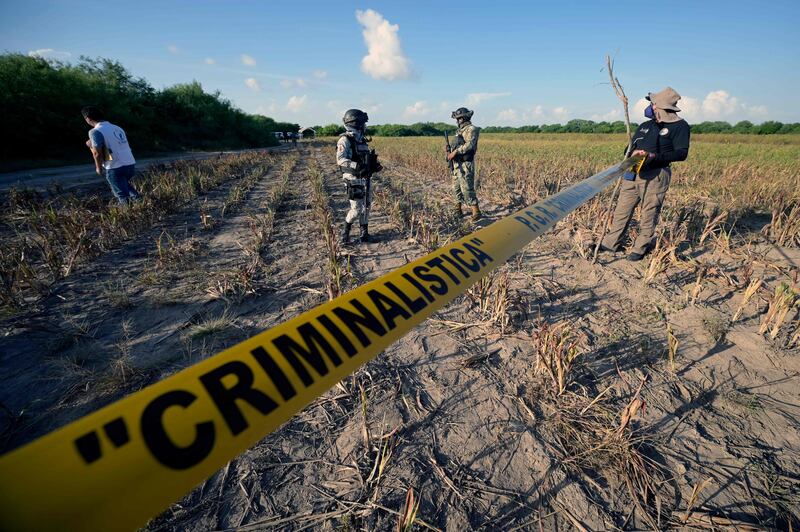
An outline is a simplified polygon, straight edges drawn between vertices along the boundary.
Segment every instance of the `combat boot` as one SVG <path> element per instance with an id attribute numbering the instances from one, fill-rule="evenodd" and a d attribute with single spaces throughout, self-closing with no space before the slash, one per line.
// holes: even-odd
<path id="1" fill-rule="evenodd" d="M 365 224 L 360 226 L 360 230 L 359 241 L 362 243 L 368 243 L 370 240 L 370 236 L 368 232 L 368 225 Z"/>
<path id="2" fill-rule="evenodd" d="M 476 221 L 480 219 L 482 215 L 482 214 L 479 208 L 478 204 L 476 204 L 471 206 L 472 212 L 471 219 L 472 221 Z"/>
<path id="3" fill-rule="evenodd" d="M 352 225 L 352 223 L 345 222 L 342 229 L 341 238 L 340 240 L 342 244 L 346 244 L 345 245 L 350 243 L 350 238 L 349 238 Z"/>
<path id="4" fill-rule="evenodd" d="M 458 218 L 462 217 L 464 213 L 463 213 L 461 204 L 462 203 L 458 202 L 454 204 L 454 213 Z"/>

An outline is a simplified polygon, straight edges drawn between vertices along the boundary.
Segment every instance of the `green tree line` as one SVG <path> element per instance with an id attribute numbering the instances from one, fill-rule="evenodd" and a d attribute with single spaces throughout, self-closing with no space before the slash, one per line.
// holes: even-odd
<path id="1" fill-rule="evenodd" d="M 493 133 L 626 133 L 625 123 L 621 121 L 609 122 L 596 122 L 589 120 L 575 119 L 563 124 L 529 125 L 520 127 L 498 126 L 481 127 L 482 132 Z M 709 121 L 691 124 L 692 132 L 697 133 L 765 134 L 800 134 L 800 123 L 783 123 L 769 120 L 758 125 L 746 120 L 733 124 L 721 121 Z M 444 131 L 452 132 L 455 128 L 455 124 L 423 122 L 408 125 L 390 124 L 368 126 L 367 133 L 374 136 L 432 136 L 443 135 Z M 344 132 L 344 127 L 334 124 L 323 126 L 315 126 L 314 129 L 319 136 L 335 136 Z"/>
<path id="2" fill-rule="evenodd" d="M 156 90 L 144 79 L 135 77 L 118 62 L 103 58 L 93 59 L 84 57 L 76 64 L 61 63 L 14 53 L 0 55 L 0 114 L 3 140 L 0 144 L 0 160 L 4 162 L 44 160 L 72 160 L 87 152 L 84 146 L 89 128 L 79 112 L 84 105 L 95 105 L 103 109 L 109 120 L 125 129 L 135 154 L 196 149 L 207 150 L 263 147 L 276 144 L 275 131 L 298 131 L 299 125 L 279 122 L 267 117 L 245 113 L 217 93 L 207 93 L 197 81 Z"/>

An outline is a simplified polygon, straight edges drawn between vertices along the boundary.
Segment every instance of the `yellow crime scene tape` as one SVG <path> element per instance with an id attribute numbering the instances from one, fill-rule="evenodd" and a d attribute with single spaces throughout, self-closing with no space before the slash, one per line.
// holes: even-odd
<path id="1" fill-rule="evenodd" d="M 0 458 L 0 528 L 10 530 L 130 530 L 141 526 L 235 457 L 265 437 L 315 399 L 345 378 L 498 266 L 638 163 L 638 159 L 629 159 L 351 291 L 78 420 Z"/>

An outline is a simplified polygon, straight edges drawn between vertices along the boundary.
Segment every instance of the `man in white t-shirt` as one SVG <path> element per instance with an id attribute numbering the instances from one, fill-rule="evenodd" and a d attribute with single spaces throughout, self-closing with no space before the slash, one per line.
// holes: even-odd
<path id="1" fill-rule="evenodd" d="M 94 160 L 97 174 L 102 176 L 105 169 L 105 176 L 115 197 L 122 204 L 141 199 L 140 195 L 130 182 L 135 173 L 135 161 L 125 133 L 123 129 L 107 121 L 103 113 L 99 108 L 92 106 L 82 108 L 82 114 L 85 120 L 92 128 L 89 132 L 89 139 L 86 144 L 91 150 Z"/>

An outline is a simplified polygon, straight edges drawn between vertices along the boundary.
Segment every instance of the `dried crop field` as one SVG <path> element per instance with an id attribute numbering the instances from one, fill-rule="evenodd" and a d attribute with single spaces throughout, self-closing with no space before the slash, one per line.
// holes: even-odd
<path id="1" fill-rule="evenodd" d="M 796 529 L 800 524 L 800 239 L 800 139 L 796 136 L 696 136 L 688 162 L 676 165 L 655 251 L 639 264 L 628 263 L 622 254 L 601 256 L 595 265 L 588 248 L 604 220 L 611 190 L 585 205 L 458 299 L 317 400 L 273 434 L 231 462 L 148 525 L 149 529 L 418 530 Z M 9 450 L 475 230 L 475 226 L 453 215 L 440 138 L 377 138 L 374 142 L 387 169 L 376 181 L 371 227 L 376 243 L 342 248 L 334 238 L 347 203 L 329 140 L 311 141 L 283 153 L 252 153 L 158 167 L 139 178 L 147 200 L 126 210 L 110 205 L 104 186 L 45 196 L 20 191 L 3 199 L 0 259 L 0 375 L 0 451 Z M 625 139 L 609 135 L 483 135 L 478 155 L 478 194 L 487 215 L 479 227 L 619 161 Z"/>

